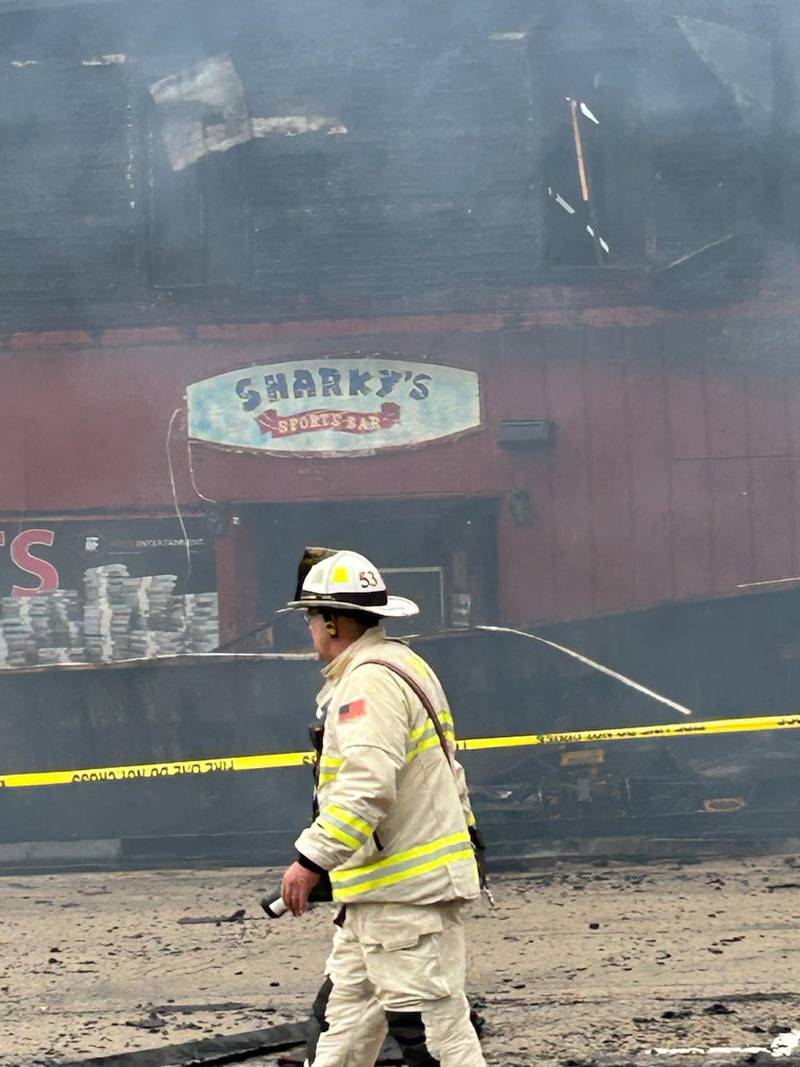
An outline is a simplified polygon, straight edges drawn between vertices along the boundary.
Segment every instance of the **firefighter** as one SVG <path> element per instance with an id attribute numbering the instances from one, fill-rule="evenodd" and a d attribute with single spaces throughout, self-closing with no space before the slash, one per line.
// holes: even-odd
<path id="1" fill-rule="evenodd" d="M 479 877 L 472 841 L 475 830 L 463 771 L 453 757 L 454 728 L 444 691 L 429 665 L 404 644 L 387 638 L 381 620 L 413 616 L 419 609 L 411 600 L 389 595 L 379 571 L 364 555 L 342 550 L 324 556 L 308 570 L 288 608 L 305 611 L 315 650 L 324 664 L 324 685 L 318 697 L 318 716 L 324 719 L 324 736 L 318 768 L 317 817 L 297 840 L 298 859 L 283 873 L 282 898 L 296 916 L 305 911 L 309 894 L 324 873 L 329 874 L 334 900 L 342 906 L 326 971 L 331 983 L 323 1027 L 313 1060 L 314 1067 L 373 1067 L 386 1027 L 400 1044 L 408 1067 L 481 1067 L 485 1064 L 464 991 L 465 965 L 464 904 L 480 895 Z"/>

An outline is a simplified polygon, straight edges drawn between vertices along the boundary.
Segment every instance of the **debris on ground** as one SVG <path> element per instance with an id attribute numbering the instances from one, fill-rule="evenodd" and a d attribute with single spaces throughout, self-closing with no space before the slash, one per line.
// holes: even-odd
<path id="1" fill-rule="evenodd" d="M 229 915 L 221 916 L 185 916 L 178 919 L 178 925 L 204 925 L 213 924 L 218 926 L 223 923 L 237 923 L 247 921 L 265 921 L 263 916 L 246 918 L 246 908 L 239 908 Z"/>
<path id="2" fill-rule="evenodd" d="M 152 1011 L 145 1017 L 127 1021 L 125 1025 L 141 1029 L 154 1031 L 165 1028 L 168 1024 L 167 1020 L 154 1011 Z"/>
<path id="3" fill-rule="evenodd" d="M 680 1049 L 751 1048 L 788 1067 L 797 1051 L 775 1059 L 769 1051 L 778 1040 L 785 1049 L 800 1011 L 792 939 L 797 921 L 786 910 L 787 895 L 763 893 L 763 885 L 783 883 L 789 866 L 780 856 L 685 863 L 559 862 L 551 867 L 495 877 L 496 909 L 476 903 L 468 908 L 469 994 L 480 996 L 486 1061 L 492 1067 L 565 1067 L 568 1060 L 629 1064 L 644 1056 L 649 1066 L 691 1063 Z M 0 881 L 0 1063 L 5 1067 L 106 1058 L 175 1044 L 217 1040 L 305 1019 L 320 983 L 332 932 L 330 909 L 322 907 L 300 918 L 272 922 L 246 920 L 275 874 L 256 869 L 108 872 L 101 880 L 108 892 L 87 894 L 81 891 L 101 887 L 97 872 L 18 876 Z M 278 1055 L 299 1055 L 302 1045 L 260 1058 L 274 1067 Z M 78 900 L 67 925 L 60 904 Z M 203 915 L 211 922 L 180 924 L 178 919 Z M 655 1057 L 650 1049 L 669 1050 L 671 1056 Z"/>
<path id="4" fill-rule="evenodd" d="M 213 1038 L 160 1046 L 139 1051 L 118 1053 L 107 1056 L 84 1058 L 59 1063 L 58 1067 L 176 1067 L 190 1064 L 194 1067 L 214 1064 L 239 1062 L 258 1055 L 277 1053 L 305 1044 L 307 1028 L 306 1022 L 279 1025 L 255 1031 L 248 1031 L 220 1035 Z"/>

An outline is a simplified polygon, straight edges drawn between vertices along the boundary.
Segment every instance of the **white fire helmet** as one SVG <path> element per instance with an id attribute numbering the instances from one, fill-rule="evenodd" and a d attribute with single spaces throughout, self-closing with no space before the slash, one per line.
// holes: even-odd
<path id="1" fill-rule="evenodd" d="M 341 550 L 315 564 L 308 572 L 303 582 L 299 597 L 286 605 L 290 609 L 307 609 L 311 607 L 364 612 L 381 617 L 402 618 L 418 614 L 419 606 L 408 598 L 388 594 L 383 578 L 375 566 L 364 556 L 353 551 Z"/>

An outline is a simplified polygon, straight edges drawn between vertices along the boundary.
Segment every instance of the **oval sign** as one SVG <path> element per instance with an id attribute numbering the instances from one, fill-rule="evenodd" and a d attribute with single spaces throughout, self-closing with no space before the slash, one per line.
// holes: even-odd
<path id="1" fill-rule="evenodd" d="M 439 365 L 378 356 L 327 358 L 258 365 L 229 372 L 191 384 L 187 390 L 189 436 L 193 439 L 224 447 L 284 454 L 312 454 L 326 456 L 364 454 L 431 443 L 481 426 L 480 384 L 477 372 Z"/>

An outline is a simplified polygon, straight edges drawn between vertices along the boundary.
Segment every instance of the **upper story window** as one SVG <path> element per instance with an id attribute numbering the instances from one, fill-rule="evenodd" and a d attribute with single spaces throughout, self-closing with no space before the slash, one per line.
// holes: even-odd
<path id="1" fill-rule="evenodd" d="M 460 40 L 401 37 L 373 42 L 339 40 L 333 48 L 311 43 L 295 54 L 263 34 L 256 34 L 224 57 L 216 56 L 159 81 L 150 93 L 151 279 L 159 287 L 241 284 L 277 297 L 300 295 L 325 302 L 347 292 L 353 299 L 410 298 L 420 294 L 512 283 L 531 276 L 538 266 L 540 233 L 530 178 L 536 169 L 531 138 L 529 64 L 524 41 L 505 42 L 483 32 Z"/>

